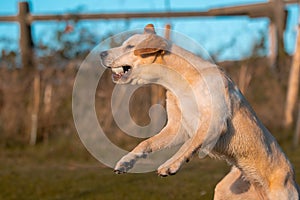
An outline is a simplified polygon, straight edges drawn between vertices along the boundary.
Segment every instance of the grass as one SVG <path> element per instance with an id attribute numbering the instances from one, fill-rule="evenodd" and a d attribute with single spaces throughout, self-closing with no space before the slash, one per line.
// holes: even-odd
<path id="1" fill-rule="evenodd" d="M 46 145 L 42 144 L 34 147 L 27 147 L 11 149 L 5 148 L 1 149 L 0 154 L 0 199 L 7 200 L 17 199 L 18 200 L 33 200 L 37 199 L 48 200 L 56 199 L 101 200 L 109 200 L 122 199 L 126 200 L 143 199 L 147 200 L 172 199 L 180 200 L 197 199 L 202 199 L 204 200 L 213 198 L 213 189 L 217 182 L 229 171 L 229 167 L 222 161 L 218 161 L 207 158 L 203 160 L 195 158 L 184 166 L 175 176 L 164 178 L 158 177 L 154 172 L 142 174 L 128 174 L 118 175 L 114 174 L 112 169 L 107 168 L 91 157 L 77 140 L 68 143 L 65 141 L 61 142 L 53 141 Z M 298 182 L 300 182 L 300 173 L 299 169 L 300 165 L 299 149 L 292 151 L 286 148 L 288 155 L 295 167 L 297 174 Z"/>

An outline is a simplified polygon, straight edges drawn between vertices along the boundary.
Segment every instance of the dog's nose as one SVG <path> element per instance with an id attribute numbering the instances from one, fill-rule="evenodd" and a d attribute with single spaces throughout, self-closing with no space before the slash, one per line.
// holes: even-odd
<path id="1" fill-rule="evenodd" d="M 104 51 L 100 53 L 100 57 L 103 58 L 105 58 L 108 54 L 108 52 L 106 51 Z"/>

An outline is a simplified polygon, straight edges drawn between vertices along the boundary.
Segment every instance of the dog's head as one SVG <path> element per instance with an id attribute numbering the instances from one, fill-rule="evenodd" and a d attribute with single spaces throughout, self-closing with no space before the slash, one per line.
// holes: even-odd
<path id="1" fill-rule="evenodd" d="M 161 59 L 158 59 L 168 52 L 169 46 L 170 46 L 169 41 L 164 38 L 157 35 L 154 28 L 152 24 L 148 24 L 144 29 L 144 34 L 136 34 L 132 36 L 128 39 L 119 47 L 113 48 L 106 51 L 101 52 L 100 55 L 102 64 L 106 67 L 111 68 L 113 81 L 116 83 L 125 84 L 125 83 L 138 82 L 133 80 L 139 77 L 135 74 L 135 70 L 140 66 L 154 63 L 159 61 Z"/>

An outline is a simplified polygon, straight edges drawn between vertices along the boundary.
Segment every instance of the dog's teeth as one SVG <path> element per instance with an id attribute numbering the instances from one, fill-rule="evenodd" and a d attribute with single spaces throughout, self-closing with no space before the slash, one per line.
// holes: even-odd
<path id="1" fill-rule="evenodd" d="M 123 73 L 123 68 L 122 67 L 118 67 L 116 68 L 112 68 L 112 71 L 117 74 L 119 74 Z"/>

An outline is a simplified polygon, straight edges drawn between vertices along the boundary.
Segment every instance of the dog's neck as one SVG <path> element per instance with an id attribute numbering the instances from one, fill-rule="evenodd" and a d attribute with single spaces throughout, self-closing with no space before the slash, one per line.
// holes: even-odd
<path id="1" fill-rule="evenodd" d="M 216 65 L 210 62 L 206 61 L 201 58 L 196 56 L 192 53 L 178 46 L 173 44 L 169 52 L 167 53 L 162 55 L 158 55 L 156 58 L 154 63 L 157 64 L 163 65 L 171 70 L 175 72 L 181 76 L 188 81 L 188 82 L 198 80 L 193 78 L 195 75 L 199 75 L 200 72 L 204 70 L 210 68 L 210 69 L 216 67 Z M 157 70 L 156 73 L 152 71 L 151 74 L 155 76 L 158 76 L 159 79 L 168 79 L 168 77 L 172 74 L 168 73 L 167 72 L 168 76 L 166 76 L 166 73 L 160 72 L 162 70 Z M 155 73 L 156 75 L 153 74 Z"/>
<path id="2" fill-rule="evenodd" d="M 205 60 L 189 51 L 174 44 L 173 43 L 169 52 L 169 56 L 165 56 L 166 62 L 167 63 L 175 63 L 181 67 L 184 66 L 188 66 L 198 69 L 196 70 L 201 70 L 207 68 L 215 66 L 213 63 L 206 61 Z M 177 61 L 175 62 L 174 62 L 174 58 Z M 171 62 L 168 62 L 168 58 L 169 60 Z"/>

